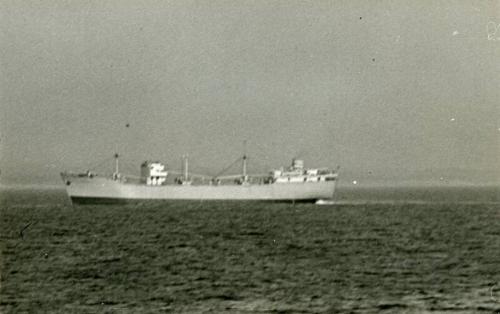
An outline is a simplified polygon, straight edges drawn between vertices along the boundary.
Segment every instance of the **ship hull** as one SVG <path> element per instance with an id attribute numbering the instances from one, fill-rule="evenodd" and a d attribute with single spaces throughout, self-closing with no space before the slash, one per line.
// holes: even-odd
<path id="1" fill-rule="evenodd" d="M 261 184 L 235 185 L 170 185 L 154 186 L 125 183 L 111 179 L 98 177 L 90 178 L 64 178 L 68 195 L 75 204 L 109 204 L 133 202 L 150 200 L 155 201 L 167 201 L 180 200 L 191 201 L 196 200 L 211 201 L 288 201 L 311 201 L 332 198 L 335 190 L 335 181 Z"/>

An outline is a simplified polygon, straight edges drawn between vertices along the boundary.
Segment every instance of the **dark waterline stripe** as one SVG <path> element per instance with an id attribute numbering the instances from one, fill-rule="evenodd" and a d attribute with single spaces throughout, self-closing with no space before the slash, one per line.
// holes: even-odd
<path id="1" fill-rule="evenodd" d="M 318 200 L 314 199 L 283 200 L 237 200 L 207 199 L 145 199 L 107 198 L 85 197 L 71 197 L 72 204 L 82 205 L 86 205 L 107 204 L 111 205 L 126 204 L 142 203 L 146 202 L 150 203 L 173 202 L 251 202 L 274 203 L 314 203 Z"/>

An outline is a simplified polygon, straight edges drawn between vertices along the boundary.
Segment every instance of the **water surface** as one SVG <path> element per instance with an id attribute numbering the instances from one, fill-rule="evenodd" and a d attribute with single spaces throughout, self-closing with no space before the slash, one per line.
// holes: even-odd
<path id="1" fill-rule="evenodd" d="M 0 202 L 1 270 L 0 312 L 5 313 L 262 313 L 417 313 L 428 312 L 464 313 L 500 311 L 500 202 L 498 189 L 356 189 L 340 191 L 335 205 L 203 202 L 159 203 L 112 206 L 86 206 L 72 207 L 63 190 L 3 189 Z"/>

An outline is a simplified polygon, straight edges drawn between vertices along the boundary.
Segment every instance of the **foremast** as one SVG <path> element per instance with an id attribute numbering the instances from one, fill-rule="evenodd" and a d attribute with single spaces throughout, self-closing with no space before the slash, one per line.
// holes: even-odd
<path id="1" fill-rule="evenodd" d="M 113 178 L 114 180 L 118 180 L 120 178 L 119 167 L 119 154 L 117 153 L 114 154 L 115 169 L 113 174 Z"/>

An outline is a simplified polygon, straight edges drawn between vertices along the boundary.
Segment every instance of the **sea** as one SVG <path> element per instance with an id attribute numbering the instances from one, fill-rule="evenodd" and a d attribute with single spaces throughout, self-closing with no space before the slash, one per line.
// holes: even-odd
<path id="1" fill-rule="evenodd" d="M 427 188 L 340 188 L 333 204 L 222 202 L 178 202 L 72 206 L 62 188 L 7 188 L 3 187 L 0 198 L 0 313 L 500 313 L 500 189 L 491 187 Z"/>

